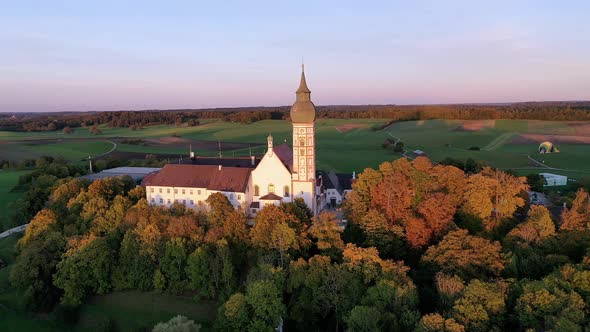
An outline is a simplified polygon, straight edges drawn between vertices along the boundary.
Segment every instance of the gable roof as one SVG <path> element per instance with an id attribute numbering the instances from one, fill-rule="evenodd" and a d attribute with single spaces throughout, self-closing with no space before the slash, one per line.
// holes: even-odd
<path id="1" fill-rule="evenodd" d="M 221 167 L 221 171 L 218 165 L 196 165 L 166 164 L 159 172 L 150 174 L 144 178 L 142 184 L 145 186 L 163 186 L 182 187 L 205 188 L 211 190 L 234 192 L 245 192 L 248 185 L 249 178 L 252 168 L 236 167 Z"/>
<path id="2" fill-rule="evenodd" d="M 268 194 L 263 196 L 258 199 L 260 200 L 282 200 L 282 197 L 279 196 L 273 193 L 268 193 Z"/>
<path id="3" fill-rule="evenodd" d="M 284 143 L 273 147 L 273 151 L 279 158 L 291 173 L 293 170 L 293 152 L 291 148 L 288 144 Z"/>

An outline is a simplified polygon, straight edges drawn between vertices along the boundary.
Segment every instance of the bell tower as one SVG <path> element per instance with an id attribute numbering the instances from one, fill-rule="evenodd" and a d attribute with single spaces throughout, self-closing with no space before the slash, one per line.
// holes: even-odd
<path id="1" fill-rule="evenodd" d="M 311 92 L 307 86 L 303 64 L 299 88 L 296 90 L 296 100 L 291 109 L 290 114 L 293 130 L 293 161 L 292 182 L 293 194 L 294 198 L 303 198 L 306 203 L 315 215 L 317 211 L 315 192 L 316 169 L 315 142 L 315 107 L 311 100 L 310 96 Z"/>

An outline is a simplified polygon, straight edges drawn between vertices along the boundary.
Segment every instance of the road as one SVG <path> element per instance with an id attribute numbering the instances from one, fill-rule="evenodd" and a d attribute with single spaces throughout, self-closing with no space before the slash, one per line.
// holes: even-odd
<path id="1" fill-rule="evenodd" d="M 1 233 L 0 234 L 0 239 L 3 238 L 7 237 L 15 233 L 23 232 L 29 224 L 27 223 L 28 224 L 21 225 L 3 232 Z"/>

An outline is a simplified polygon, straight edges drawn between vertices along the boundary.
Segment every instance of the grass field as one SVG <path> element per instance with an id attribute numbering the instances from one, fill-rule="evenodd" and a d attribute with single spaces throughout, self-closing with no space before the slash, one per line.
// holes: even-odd
<path id="1" fill-rule="evenodd" d="M 20 176 L 25 174 L 29 171 L 6 171 L 2 170 L 0 173 L 0 230 L 4 228 L 7 224 L 8 220 L 7 220 L 10 203 L 14 202 L 24 194 L 21 192 L 10 192 L 12 188 L 16 185 Z"/>
<path id="2" fill-rule="evenodd" d="M 540 156 L 537 152 L 538 141 L 527 141 L 516 144 L 515 140 L 522 135 L 533 134 L 540 137 L 544 135 L 566 135 L 590 140 L 590 124 L 571 122 L 516 120 L 487 120 L 483 121 L 437 120 L 398 122 L 381 131 L 375 131 L 371 128 L 384 123 L 384 119 L 320 119 L 316 122 L 317 168 L 349 173 L 362 171 L 365 167 L 375 167 L 383 161 L 399 158 L 399 154 L 383 149 L 381 145 L 386 138 L 400 138 L 409 151 L 417 149 L 425 151 L 432 160 L 439 161 L 447 157 L 482 160 L 491 165 L 507 169 L 524 169 L 531 168 L 534 173 L 538 167 L 528 159 L 527 155 L 544 162 L 547 166 L 560 169 L 550 171 L 555 173 L 566 172 L 583 176 L 590 173 L 590 144 L 572 143 L 555 143 L 562 153 L 551 155 Z M 223 156 L 246 155 L 251 151 L 256 154 L 262 154 L 265 150 L 266 137 L 271 131 L 276 144 L 291 142 L 291 123 L 280 120 L 265 120 L 248 125 L 216 121 L 193 127 L 179 127 L 164 125 L 147 127 L 142 130 L 133 131 L 127 128 L 113 128 L 101 127 L 103 134 L 98 136 L 90 135 L 86 129 L 78 129 L 68 137 L 56 132 L 32 133 L 14 133 L 0 132 L 0 145 L 7 157 L 46 154 L 65 157 L 71 160 L 79 160 L 88 156 L 107 152 L 113 147 L 109 140 L 117 143 L 116 154 L 135 153 L 135 158 L 146 154 L 188 155 L 189 144 L 198 155 L 212 156 L 218 154 L 217 142 L 222 142 Z M 125 138 L 149 140 L 145 144 L 133 145 L 122 142 Z M 242 145 L 228 148 L 230 142 Z M 470 147 L 479 147 L 480 151 L 469 150 Z M 38 139 L 54 139 L 44 143 Z"/>

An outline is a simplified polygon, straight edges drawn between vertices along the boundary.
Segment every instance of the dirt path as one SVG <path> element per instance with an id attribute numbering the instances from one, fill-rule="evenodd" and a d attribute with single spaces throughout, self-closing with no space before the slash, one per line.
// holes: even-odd
<path id="1" fill-rule="evenodd" d="M 114 147 L 110 150 L 104 153 L 94 156 L 92 157 L 95 158 L 102 157 L 107 155 L 113 152 L 117 149 L 118 145 L 114 142 L 109 140 L 105 142 L 107 142 L 111 143 L 113 146 Z"/>
<path id="2" fill-rule="evenodd" d="M 484 147 L 481 149 L 487 151 L 491 151 L 496 149 L 503 145 L 506 141 L 510 140 L 516 133 L 512 132 L 508 132 L 500 135 L 493 140 Z"/>
<path id="3" fill-rule="evenodd" d="M 23 232 L 29 224 L 27 223 L 28 224 L 21 225 L 11 229 L 5 231 L 1 233 L 0 234 L 0 239 L 3 238 L 7 237 L 15 233 Z"/>

